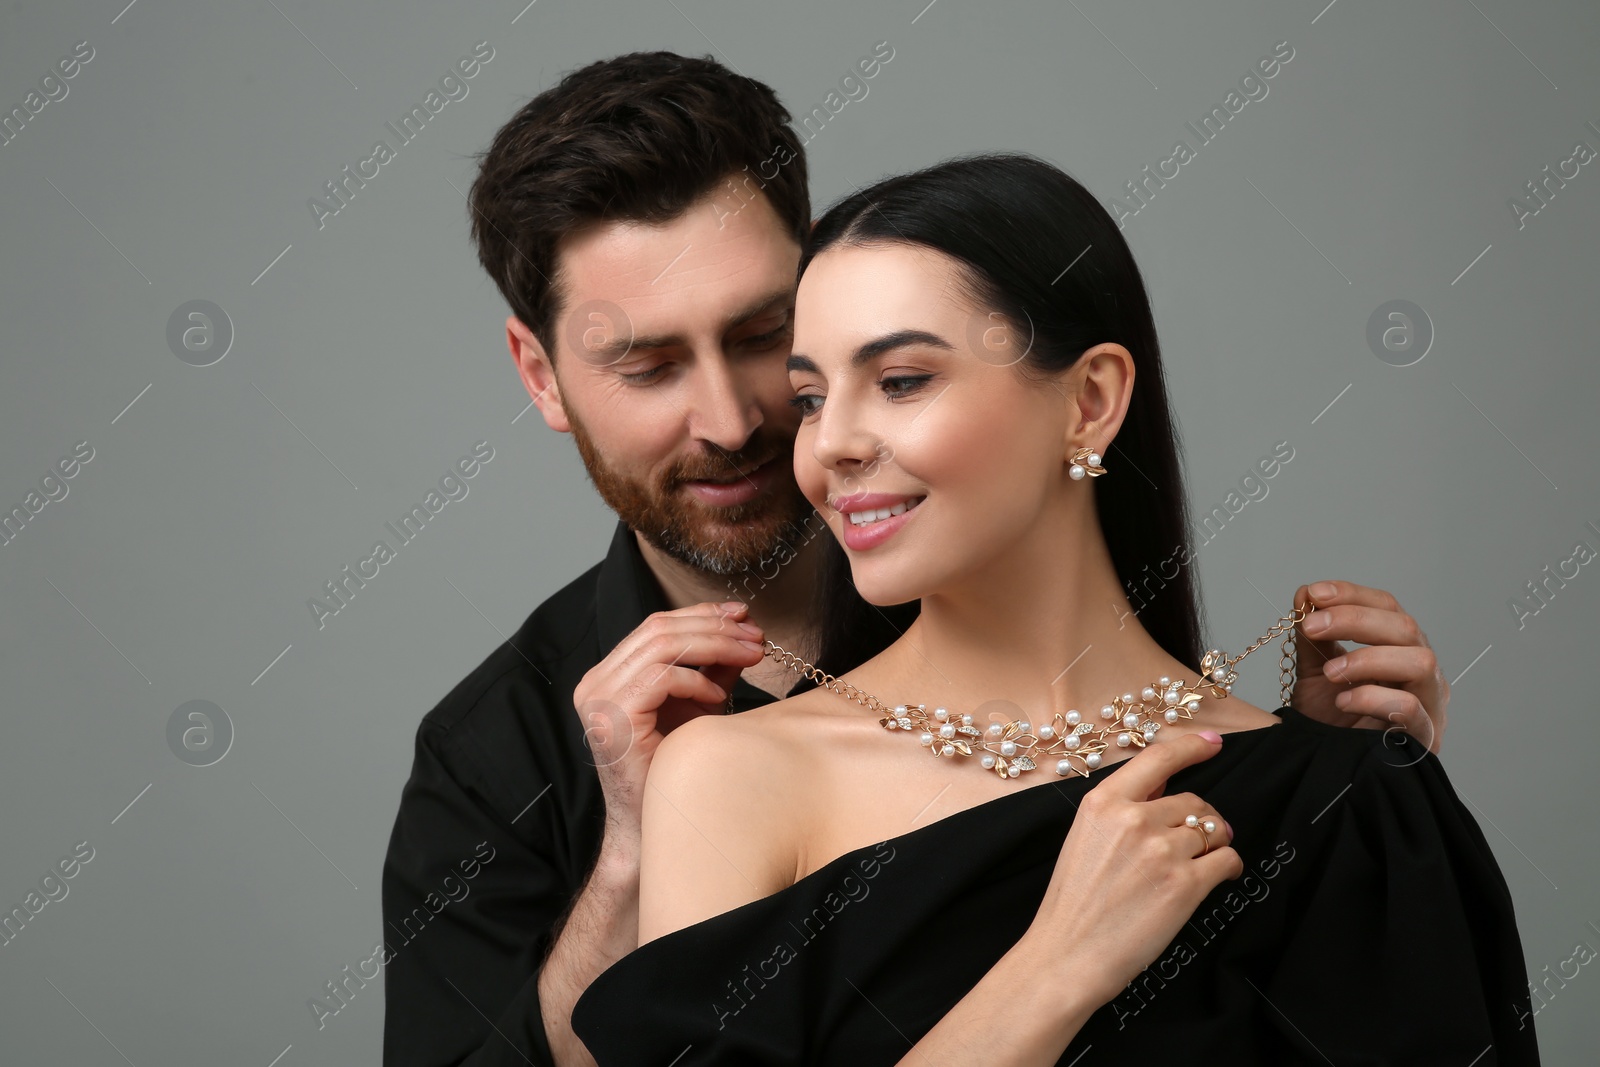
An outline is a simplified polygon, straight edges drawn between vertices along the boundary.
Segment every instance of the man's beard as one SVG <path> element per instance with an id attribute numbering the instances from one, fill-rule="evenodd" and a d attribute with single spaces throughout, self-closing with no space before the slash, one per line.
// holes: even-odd
<path id="1" fill-rule="evenodd" d="M 803 543 L 812 507 L 790 477 L 781 474 L 765 492 L 746 503 L 728 506 L 707 505 L 682 486 L 694 480 L 726 481 L 776 458 L 781 463 L 792 452 L 793 442 L 759 428 L 741 449 L 731 454 L 712 447 L 705 455 L 683 458 L 662 474 L 659 484 L 652 486 L 611 469 L 578 419 L 568 410 L 567 419 L 587 473 L 606 504 L 633 530 L 666 555 L 702 572 L 724 576 L 760 569 L 784 544 L 794 551 Z"/>

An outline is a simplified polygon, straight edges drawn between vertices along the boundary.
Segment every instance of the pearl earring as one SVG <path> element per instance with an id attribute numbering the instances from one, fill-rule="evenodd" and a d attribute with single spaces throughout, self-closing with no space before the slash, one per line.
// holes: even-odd
<path id="1" fill-rule="evenodd" d="M 1099 453 L 1088 447 L 1080 447 L 1072 455 L 1073 462 L 1068 471 L 1070 477 L 1074 480 L 1082 480 L 1085 476 L 1098 477 L 1106 473 L 1105 467 L 1101 466 L 1102 458 Z"/>

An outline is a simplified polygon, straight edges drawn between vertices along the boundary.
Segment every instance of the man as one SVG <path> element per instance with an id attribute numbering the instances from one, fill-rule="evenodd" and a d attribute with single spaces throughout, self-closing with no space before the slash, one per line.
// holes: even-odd
<path id="1" fill-rule="evenodd" d="M 523 382 L 550 428 L 572 434 L 591 480 L 619 519 L 606 559 L 556 593 L 423 719 L 385 863 L 386 1065 L 591 1064 L 569 1027 L 570 1007 L 594 976 L 637 945 L 639 817 L 646 770 L 661 735 L 693 715 L 747 709 L 812 686 L 761 655 L 761 638 L 813 656 L 810 609 L 821 528 L 791 478 L 791 448 L 798 423 L 785 373 L 796 266 L 811 221 L 804 150 L 772 90 L 707 60 L 648 52 L 588 65 L 532 101 L 495 136 L 470 197 L 480 259 L 511 306 L 507 342 Z M 1302 680 L 1292 703 L 1310 715 L 1346 725 L 1400 725 L 1437 748 L 1449 693 L 1425 638 L 1388 593 L 1342 582 L 1309 587 L 1325 630 L 1299 643 Z M 852 662 L 820 664 L 836 674 L 879 650 L 910 615 L 898 609 L 873 614 Z M 1339 638 L 1371 645 L 1344 655 Z"/>

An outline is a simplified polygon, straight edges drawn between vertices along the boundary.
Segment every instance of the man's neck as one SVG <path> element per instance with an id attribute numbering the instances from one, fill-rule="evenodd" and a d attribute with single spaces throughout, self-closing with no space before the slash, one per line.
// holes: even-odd
<path id="1" fill-rule="evenodd" d="M 761 627 L 768 639 L 809 659 L 817 654 L 812 645 L 812 599 L 820 557 L 815 536 L 801 544 L 780 546 L 766 562 L 732 575 L 711 574 L 667 556 L 635 532 L 642 557 L 660 585 L 670 606 L 675 609 L 703 602 L 740 601 L 748 605 L 750 620 Z M 751 672 L 760 673 L 760 664 Z"/>

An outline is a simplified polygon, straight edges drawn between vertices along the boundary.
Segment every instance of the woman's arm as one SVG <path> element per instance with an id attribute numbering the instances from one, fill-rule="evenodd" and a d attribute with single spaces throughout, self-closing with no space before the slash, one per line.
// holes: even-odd
<path id="1" fill-rule="evenodd" d="M 1229 843 L 1198 856 L 1202 839 L 1182 824 L 1184 813 L 1213 811 L 1194 794 L 1163 795 L 1167 777 L 1220 751 L 1222 737 L 1208 731 L 1145 748 L 1122 769 L 1085 793 L 1033 924 L 975 987 L 899 1061 L 900 1067 L 922 1067 L 935 1062 L 942 1067 L 1049 1067 L 1056 1063 L 1087 1020 L 1157 958 L 1209 892 L 1222 881 L 1242 874 L 1242 861 Z M 1225 821 L 1216 834 L 1232 842 Z"/>
<path id="2" fill-rule="evenodd" d="M 783 753 L 747 724 L 719 716 L 704 716 L 683 723 L 663 738 L 652 757 L 645 784 L 641 821 L 639 900 L 639 945 L 771 894 L 792 883 L 795 867 L 792 829 L 783 816 Z"/>
<path id="3" fill-rule="evenodd" d="M 1038 938 L 1025 936 L 899 1061 L 898 1067 L 981 1065 L 988 1067 L 1052 1067 L 1093 1013 L 1116 994 L 1101 995 L 1106 977 L 1092 974 L 1102 966 L 1094 960 L 1082 960 L 1080 966 L 1045 949 Z"/>

